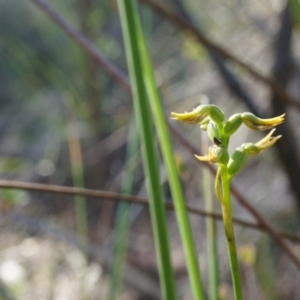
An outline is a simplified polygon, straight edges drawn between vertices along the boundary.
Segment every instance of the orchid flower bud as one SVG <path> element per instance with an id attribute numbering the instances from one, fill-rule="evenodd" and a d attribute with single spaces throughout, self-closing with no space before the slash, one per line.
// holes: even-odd
<path id="1" fill-rule="evenodd" d="M 251 129 L 256 130 L 262 131 L 263 130 L 267 130 L 272 128 L 282 123 L 283 123 L 285 114 L 279 116 L 274 118 L 266 119 L 262 119 L 255 116 L 254 114 L 250 113 L 242 113 L 241 116 L 242 120 L 245 125 Z"/>
<path id="2" fill-rule="evenodd" d="M 218 124 L 221 124 L 224 120 L 225 118 L 223 113 L 218 107 L 214 105 L 210 105 L 211 109 L 209 116 L 210 116 L 211 120 Z"/>
<path id="3" fill-rule="evenodd" d="M 195 155 L 196 158 L 201 161 L 207 161 L 205 162 L 220 164 L 225 165 L 228 163 L 229 157 L 227 150 L 223 147 L 215 145 L 214 145 L 210 147 L 208 151 L 208 155 L 202 156 Z"/>
<path id="4" fill-rule="evenodd" d="M 231 116 L 225 124 L 224 129 L 224 133 L 226 136 L 230 136 L 240 127 L 242 123 L 242 119 L 241 114 L 235 114 Z"/>
<path id="5" fill-rule="evenodd" d="M 229 160 L 228 166 L 228 173 L 230 177 L 232 177 L 234 176 L 242 170 L 246 162 L 248 157 L 247 153 L 244 152 L 244 149 L 238 148 L 233 152 L 233 153 Z"/>

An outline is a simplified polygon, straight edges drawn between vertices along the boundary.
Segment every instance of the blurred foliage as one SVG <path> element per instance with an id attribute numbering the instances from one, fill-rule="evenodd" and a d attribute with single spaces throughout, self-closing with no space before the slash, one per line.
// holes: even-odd
<path id="1" fill-rule="evenodd" d="M 113 78 L 107 74 L 73 41 L 39 9 L 31 1 L 12 0 L 0 2 L 0 178 L 54 184 L 73 185 L 68 139 L 68 126 L 75 128 L 82 151 L 83 173 L 83 187 L 120 191 L 126 163 L 126 136 L 133 113 L 131 98 Z M 83 283 L 88 299 L 105 299 L 109 289 L 108 269 L 111 258 L 118 205 L 110 202 L 87 199 L 87 216 L 89 224 L 88 266 L 84 266 L 84 257 L 80 251 L 80 239 L 76 234 L 74 198 L 37 192 L 17 192 L 13 190 L 2 190 L 0 194 L 0 299 L 82 299 L 79 287 Z M 232 91 L 204 46 L 198 43 L 191 33 L 179 30 L 166 19 L 153 12 L 146 4 L 139 7 L 155 68 L 155 74 L 167 116 L 173 111 L 189 111 L 198 105 L 202 94 L 207 94 L 213 104 L 219 105 L 227 116 L 247 110 L 246 104 Z M 287 4 L 282 1 L 235 0 L 215 1 L 170 0 L 160 4 L 184 18 L 184 11 L 192 22 L 209 37 L 265 74 L 269 74 L 274 64 L 275 40 L 281 25 L 281 14 Z M 243 271 L 243 286 L 250 299 L 298 299 L 299 272 L 280 248 L 257 231 L 236 226 L 237 240 L 246 262 Z M 269 150 L 268 154 L 251 160 L 239 178 L 233 182 L 254 206 L 277 227 L 299 234 L 299 216 L 295 197 L 277 150 Z M 127 73 L 127 67 L 116 1 L 76 0 L 47 0 L 49 4 L 68 22 L 78 29 L 108 58 Z M 120 299 L 159 299 L 159 289 L 157 267 L 148 210 L 132 204 L 130 214 L 130 228 L 123 286 Z M 176 156 L 187 201 L 194 206 L 204 207 L 200 168 L 182 145 L 176 142 Z M 271 114 L 273 102 L 268 88 L 239 67 L 221 59 L 246 92 L 260 112 Z M 179 293 L 187 299 L 191 299 L 182 247 L 173 213 L 168 213 L 168 223 L 171 240 L 173 261 Z M 232 292 L 226 246 L 222 230 L 218 226 L 221 280 L 220 293 L 222 299 L 231 299 Z M 285 88 L 299 101 L 299 31 L 293 30 L 293 40 L 290 52 L 294 69 Z M 198 217 L 190 216 L 204 278 L 207 282 L 205 223 Z M 299 147 L 299 114 L 296 109 L 286 106 L 290 138 L 297 154 Z M 137 195 L 146 196 L 142 165 L 138 162 L 132 193 Z M 256 141 L 258 136 L 241 127 L 228 149 L 233 149 L 244 141 Z M 200 149 L 199 129 L 183 125 L 179 129 L 190 141 Z M 161 166 L 160 171 L 166 198 L 171 201 L 169 186 L 166 181 L 165 169 Z M 233 211 L 242 218 L 253 220 L 244 209 L 234 204 Z M 13 284 L 3 274 L 8 274 L 7 269 L 16 271 Z M 299 255 L 299 247 L 294 243 L 291 248 Z M 71 121 L 67 118 L 70 114 L 76 117 Z M 71 103 L 66 108 L 65 101 Z"/>

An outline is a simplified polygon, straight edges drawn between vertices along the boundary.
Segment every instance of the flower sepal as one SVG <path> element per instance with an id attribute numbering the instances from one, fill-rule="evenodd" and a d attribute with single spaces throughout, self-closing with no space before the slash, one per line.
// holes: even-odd
<path id="1" fill-rule="evenodd" d="M 241 147 L 243 147 L 245 152 L 249 155 L 256 155 L 260 153 L 267 148 L 271 147 L 277 140 L 281 138 L 281 135 L 275 137 L 271 135 L 274 133 L 275 129 L 273 129 L 267 136 L 258 142 L 254 144 L 252 143 L 247 143 L 242 145 Z"/>
<path id="2" fill-rule="evenodd" d="M 185 122 L 191 124 L 196 124 L 201 125 L 204 120 L 209 116 L 212 120 L 218 124 L 222 123 L 223 122 L 225 117 L 223 113 L 217 106 L 213 105 L 199 105 L 199 106 L 195 108 L 192 112 L 179 113 L 171 112 L 172 119 L 173 119 Z"/>
<path id="3" fill-rule="evenodd" d="M 251 129 L 261 131 L 270 129 L 284 122 L 284 120 L 285 114 L 279 116 L 274 118 L 266 119 L 262 119 L 255 116 L 254 114 L 250 113 L 242 113 L 241 116 L 242 120 L 245 125 Z"/>

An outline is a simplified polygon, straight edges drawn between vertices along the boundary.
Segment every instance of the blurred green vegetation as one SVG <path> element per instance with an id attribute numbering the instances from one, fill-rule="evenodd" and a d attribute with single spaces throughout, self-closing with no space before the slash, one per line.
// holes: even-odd
<path id="1" fill-rule="evenodd" d="M 80 47 L 39 8 L 31 0 L 0 1 L 0 169 L 1 179 L 84 187 L 102 190 L 121 191 L 125 179 L 132 181 L 127 173 L 130 162 L 126 155 L 128 127 L 134 118 L 132 97 Z M 76 229 L 76 213 L 74 197 L 37 192 L 20 192 L 2 189 L 0 195 L 0 299 L 108 299 L 110 283 L 110 268 L 117 256 L 112 256 L 120 208 L 118 202 L 98 201 L 86 197 L 87 245 L 85 250 Z M 141 1 L 139 10 L 153 63 L 156 80 L 167 119 L 172 111 L 189 111 L 199 104 L 202 94 L 207 94 L 211 102 L 220 106 L 227 116 L 254 108 L 263 115 L 271 115 L 276 112 L 276 103 L 268 87 L 235 64 L 226 60 L 200 43 L 192 32 L 180 29 Z M 283 18 L 284 11 L 288 16 L 286 3 L 278 1 L 237 0 L 215 1 L 170 0 L 159 4 L 189 23 L 232 53 L 264 74 L 272 74 L 279 62 L 288 60 L 288 67 L 281 72 L 288 80 L 278 80 L 295 99 L 299 102 L 299 31 Z M 299 201 L 291 175 L 298 179 L 299 117 L 298 108 L 284 104 L 283 110 L 287 113 L 287 124 L 283 131 L 287 153 L 292 147 L 295 152 L 293 173 L 289 172 L 282 150 L 275 149 L 248 162 L 247 167 L 233 183 L 249 202 L 279 229 L 299 234 Z M 259 232 L 236 226 L 238 247 L 251 244 L 257 252 L 256 260 L 249 266 L 242 263 L 243 287 L 246 299 L 298 299 L 299 272 L 279 246 Z M 121 254 L 123 261 L 119 276 L 123 280 L 118 299 L 160 299 L 158 270 L 148 208 L 134 204 L 126 214 L 128 223 L 124 222 L 124 234 L 129 239 L 125 242 L 127 255 Z M 76 0 L 47 0 L 48 4 L 67 22 L 76 28 L 96 46 L 102 54 L 127 74 L 127 63 L 116 1 Z M 173 139 L 177 159 L 181 165 L 180 179 L 188 204 L 203 209 L 206 190 L 201 184 L 203 177 L 201 167 L 177 139 Z M 168 212 L 167 217 L 172 259 L 177 289 L 181 299 L 192 299 L 183 251 L 175 215 Z M 205 287 L 208 288 L 208 275 L 205 222 L 201 217 L 192 215 L 190 219 Z M 232 299 L 232 291 L 226 246 L 222 229 L 218 224 L 218 249 L 220 264 L 220 299 Z M 131 188 L 126 191 L 136 195 L 148 197 L 142 164 L 138 155 Z M 175 124 L 177 129 L 200 151 L 201 145 L 198 128 Z M 241 127 L 229 148 L 232 149 L 244 142 L 260 140 L 258 134 L 250 134 Z M 168 202 L 172 201 L 165 168 L 159 151 L 159 171 L 164 195 Z M 274 57 L 278 47 L 279 32 L 285 26 L 288 30 L 285 36 L 293 36 L 292 42 L 282 42 L 287 53 Z M 70 136 L 70 128 L 76 132 L 76 140 L 81 151 L 79 160 L 75 158 L 72 166 L 71 149 L 76 152 Z M 253 219 L 242 207 L 233 203 L 233 213 L 248 221 Z M 242 89 L 242 94 L 224 70 L 224 65 Z M 299 247 L 291 242 L 290 246 L 298 256 Z M 74 165 L 81 163 L 76 180 Z M 158 138 L 153 130 L 154 142 L 158 149 Z M 296 8 L 289 8 L 297 18 Z"/>

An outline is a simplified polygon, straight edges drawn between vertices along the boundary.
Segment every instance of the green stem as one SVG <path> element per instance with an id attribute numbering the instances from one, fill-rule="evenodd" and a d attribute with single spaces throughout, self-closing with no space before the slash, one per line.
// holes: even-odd
<path id="1" fill-rule="evenodd" d="M 234 290 L 235 300 L 243 300 L 242 294 L 242 290 L 241 286 L 239 269 L 237 252 L 236 247 L 233 227 L 232 216 L 231 202 L 230 193 L 230 181 L 228 175 L 226 166 L 220 166 L 221 170 L 221 175 L 223 194 L 223 198 L 221 202 L 222 210 L 223 221 L 226 235 L 230 261 L 231 272 Z"/>
<path id="2" fill-rule="evenodd" d="M 217 227 L 216 220 L 209 216 L 206 220 L 207 246 L 208 262 L 209 291 L 209 300 L 219 300 L 219 284 L 220 280 L 219 271 L 218 246 L 217 241 Z M 206 211 L 213 213 L 215 212 L 214 203 L 213 191 L 212 186 L 212 178 L 210 173 L 208 169 L 203 168 L 202 172 L 203 176 L 203 181 L 202 179 L 203 187 L 203 191 L 205 206 Z M 208 138 L 202 135 L 202 151 L 206 151 L 203 149 L 208 147 Z"/>

